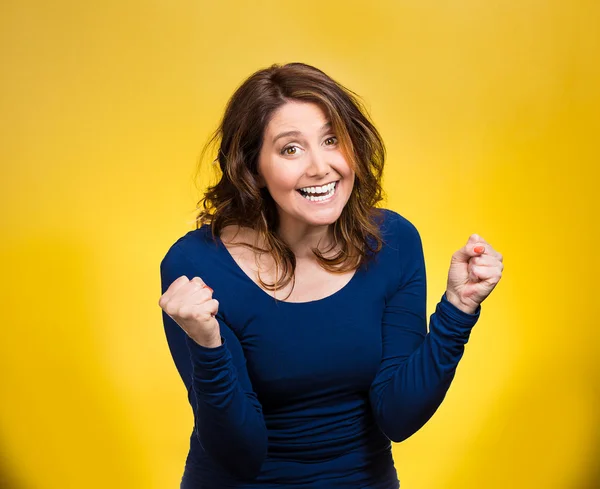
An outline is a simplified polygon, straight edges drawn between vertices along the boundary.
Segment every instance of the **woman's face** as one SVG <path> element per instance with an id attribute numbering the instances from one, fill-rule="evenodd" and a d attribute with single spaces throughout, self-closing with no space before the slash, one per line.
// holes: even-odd
<path id="1" fill-rule="evenodd" d="M 293 101 L 287 103 L 276 111 L 266 128 L 258 163 L 258 171 L 262 186 L 266 186 L 277 206 L 282 225 L 304 225 L 319 226 L 332 224 L 339 218 L 352 192 L 355 175 L 342 154 L 337 139 L 323 110 L 314 103 Z"/>

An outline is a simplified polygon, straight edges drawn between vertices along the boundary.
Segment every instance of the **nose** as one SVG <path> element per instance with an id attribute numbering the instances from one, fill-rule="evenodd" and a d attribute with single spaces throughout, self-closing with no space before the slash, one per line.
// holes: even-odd
<path id="1" fill-rule="evenodd" d="M 306 171 L 307 176 L 315 178 L 320 178 L 324 177 L 329 174 L 330 169 L 330 165 L 327 161 L 327 156 L 318 150 L 313 152 L 311 156 L 310 163 Z"/>

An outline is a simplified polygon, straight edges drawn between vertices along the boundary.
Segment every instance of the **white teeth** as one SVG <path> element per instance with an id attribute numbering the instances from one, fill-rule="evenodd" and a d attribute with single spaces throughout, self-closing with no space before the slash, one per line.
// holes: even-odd
<path id="1" fill-rule="evenodd" d="M 330 182 L 332 183 L 319 187 L 307 187 L 300 189 L 302 191 L 306 193 L 322 193 L 331 191 L 334 187 L 336 182 Z"/>
<path id="2" fill-rule="evenodd" d="M 336 186 L 336 182 L 332 182 L 331 184 L 326 185 L 322 187 L 308 187 L 301 190 L 300 194 L 308 200 L 315 202 L 326 200 L 332 197 L 335 192 Z M 315 193 L 310 191 L 317 188 L 317 191 L 328 191 L 325 195 L 320 196 L 306 195 L 306 193 Z M 323 188 L 327 190 L 319 190 Z"/>

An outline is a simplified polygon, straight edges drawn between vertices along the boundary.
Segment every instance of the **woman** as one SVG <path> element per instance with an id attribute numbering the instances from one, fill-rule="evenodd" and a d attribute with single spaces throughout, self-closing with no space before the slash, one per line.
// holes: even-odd
<path id="1" fill-rule="evenodd" d="M 220 136 L 219 162 L 222 175 L 219 182 L 207 190 L 198 220 L 201 225 L 176 241 L 161 262 L 162 295 L 159 301 L 169 348 L 187 389 L 195 420 L 181 487 L 185 489 L 298 487 L 391 489 L 400 487 L 391 455 L 391 441 L 400 442 L 418 430 L 435 412 L 448 390 L 471 330 L 479 317 L 481 305 L 501 277 L 503 257 L 475 233 L 452 257 L 446 290 L 437 306 L 427 334 L 425 265 L 420 235 L 412 223 L 394 211 L 374 207 L 382 200 L 381 181 L 385 152 L 383 142 L 354 94 L 316 68 L 298 62 L 257 71 L 236 90 L 214 137 Z"/>

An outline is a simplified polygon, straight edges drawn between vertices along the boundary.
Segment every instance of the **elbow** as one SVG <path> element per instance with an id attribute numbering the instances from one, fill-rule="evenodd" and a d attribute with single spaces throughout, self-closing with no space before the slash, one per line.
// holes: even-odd
<path id="1" fill-rule="evenodd" d="M 384 435 L 392 442 L 399 443 L 409 438 L 413 434 L 418 430 L 410 430 L 405 427 L 401 426 L 392 426 L 390 427 L 380 428 Z"/>
<path id="2" fill-rule="evenodd" d="M 262 467 L 267 455 L 267 437 L 265 436 L 263 441 L 248 448 L 242 457 L 230 457 L 230 471 L 239 479 L 246 482 L 254 481 L 262 471 Z"/>
<path id="3" fill-rule="evenodd" d="M 253 426 L 255 428 L 245 433 L 241 440 L 238 440 L 238 445 L 240 449 L 240 456 L 231 456 L 231 446 L 229 450 L 230 458 L 237 477 L 245 481 L 253 481 L 261 473 L 263 464 L 267 457 L 268 447 L 268 436 L 265 423 L 261 413 L 257 424 L 247 423 L 244 422 L 240 427 L 240 432 L 243 432 L 243 426 Z"/>
<path id="4" fill-rule="evenodd" d="M 414 412 L 403 412 L 399 410 L 392 417 L 389 412 L 384 416 L 377 416 L 378 425 L 383 434 L 391 441 L 398 443 L 404 441 L 414 434 L 426 424 L 429 419 L 433 416 L 435 409 L 421 410 Z"/>
<path id="5" fill-rule="evenodd" d="M 263 464 L 267 456 L 268 439 L 265 429 L 264 434 L 256 435 L 244 440 L 236 439 L 231 439 L 226 440 L 225 437 L 212 443 L 205 441 L 202 445 L 207 453 L 225 473 L 239 481 L 248 482 L 254 481 L 262 471 Z"/>
<path id="6" fill-rule="evenodd" d="M 264 459 L 262 460 L 256 460 L 250 463 L 246 464 L 239 470 L 237 470 L 235 474 L 238 479 L 244 482 L 250 482 L 255 481 L 258 476 L 261 472 Z"/>
<path id="7" fill-rule="evenodd" d="M 409 425 L 404 417 L 399 413 L 395 416 L 391 417 L 382 415 L 384 413 L 377 413 L 375 417 L 379 430 L 392 442 L 399 443 L 410 437 L 416 430 L 410 429 Z"/>

